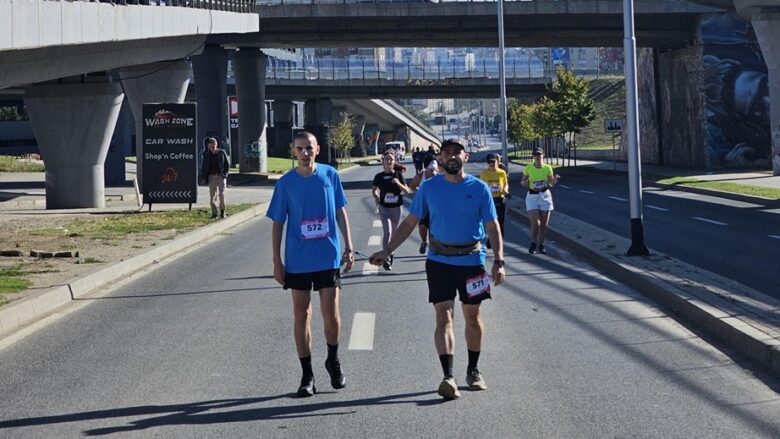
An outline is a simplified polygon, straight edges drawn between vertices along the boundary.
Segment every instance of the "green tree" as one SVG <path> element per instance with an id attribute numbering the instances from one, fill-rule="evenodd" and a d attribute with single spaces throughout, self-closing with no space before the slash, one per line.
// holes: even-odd
<path id="1" fill-rule="evenodd" d="M 539 138 L 539 132 L 535 123 L 535 115 L 536 107 L 532 105 L 522 104 L 514 100 L 509 103 L 508 128 L 507 137 L 509 141 L 516 145 L 523 144 L 535 140 Z"/>
<path id="2" fill-rule="evenodd" d="M 587 80 L 576 78 L 573 72 L 559 68 L 556 73 L 557 78 L 551 89 L 551 95 L 555 105 L 555 111 L 560 123 L 560 128 L 564 131 L 560 134 L 570 134 L 571 140 L 571 147 L 575 155 L 575 167 L 576 165 L 576 134 L 581 132 L 584 127 L 588 126 L 595 117 L 595 102 L 589 95 Z M 571 160 L 571 154 L 568 159 Z"/>
<path id="3" fill-rule="evenodd" d="M 353 130 L 354 120 L 353 116 L 348 113 L 341 113 L 341 120 L 335 124 L 326 124 L 326 135 L 329 145 L 337 151 L 337 157 L 343 159 L 349 160 L 349 152 L 355 145 L 355 139 L 353 135 Z"/>

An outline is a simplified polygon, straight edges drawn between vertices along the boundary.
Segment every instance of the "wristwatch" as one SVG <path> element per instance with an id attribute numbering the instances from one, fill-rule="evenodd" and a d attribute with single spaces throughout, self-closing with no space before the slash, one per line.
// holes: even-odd
<path id="1" fill-rule="evenodd" d="M 496 260 L 494 261 L 494 265 L 496 265 L 500 268 L 504 267 L 505 265 L 505 261 L 502 259 L 498 260 Z"/>

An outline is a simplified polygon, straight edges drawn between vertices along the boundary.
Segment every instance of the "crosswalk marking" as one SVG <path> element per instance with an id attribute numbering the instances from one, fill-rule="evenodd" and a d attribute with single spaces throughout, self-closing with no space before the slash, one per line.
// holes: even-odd
<path id="1" fill-rule="evenodd" d="M 348 348 L 348 350 L 373 350 L 373 346 L 375 327 L 375 313 L 359 312 L 354 314 L 350 337 Z"/>
<path id="2" fill-rule="evenodd" d="M 373 265 L 368 262 L 364 262 L 362 269 L 362 275 L 367 275 L 378 274 L 378 266 Z"/>
<path id="3" fill-rule="evenodd" d="M 369 237 L 368 244 L 366 245 L 371 246 L 380 246 L 381 244 L 381 240 L 382 240 L 381 236 L 375 235 Z"/>

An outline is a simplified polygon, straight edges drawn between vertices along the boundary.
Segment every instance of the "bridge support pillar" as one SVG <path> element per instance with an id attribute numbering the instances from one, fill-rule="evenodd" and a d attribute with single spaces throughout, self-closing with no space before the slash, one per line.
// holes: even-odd
<path id="1" fill-rule="evenodd" d="M 333 118 L 333 107 L 331 99 L 308 99 L 305 104 L 305 129 L 316 136 L 321 147 L 320 154 L 316 157 L 317 162 L 330 164 L 335 162 L 335 154 L 332 153 L 330 146 L 327 141 L 327 131 L 326 124 L 329 124 Z"/>
<path id="2" fill-rule="evenodd" d="M 293 117 L 294 105 L 292 101 L 284 100 L 275 100 L 273 104 L 274 132 L 274 139 L 273 144 L 270 149 L 274 156 L 286 157 L 290 152 L 289 146 L 292 141 L 292 131 L 294 119 Z"/>
<path id="3" fill-rule="evenodd" d="M 228 130 L 227 123 L 227 70 L 228 52 L 220 46 L 207 45 L 201 54 L 192 58 L 192 65 L 195 82 L 195 87 L 197 103 L 197 137 L 199 141 L 199 164 L 202 155 L 205 150 L 205 137 L 215 137 L 220 143 L 220 148 L 225 148 L 234 163 L 238 159 L 227 147 Z"/>
<path id="4" fill-rule="evenodd" d="M 772 166 L 774 175 L 780 175 L 780 12 L 777 8 L 776 0 L 735 0 L 735 5 L 740 14 L 751 21 L 768 69 L 768 79 L 771 135 L 772 139 Z"/>
<path id="5" fill-rule="evenodd" d="M 265 101 L 265 81 L 267 58 L 258 48 L 241 48 L 233 55 L 233 69 L 238 100 L 239 112 L 239 172 L 267 172 L 266 112 Z"/>
<path id="6" fill-rule="evenodd" d="M 142 133 L 142 103 L 183 103 L 189 81 L 191 70 L 189 61 L 181 60 L 179 61 L 154 63 L 145 65 L 124 67 L 119 70 L 119 75 L 128 100 L 135 123 L 137 170 L 138 187 L 142 189 L 142 178 L 143 174 L 142 159 L 143 154 Z"/>
<path id="7" fill-rule="evenodd" d="M 25 102 L 39 147 L 46 165 L 46 209 L 81 208 L 96 208 L 105 207 L 104 164 L 124 96 L 118 84 L 106 82 L 33 86 L 26 90 Z"/>

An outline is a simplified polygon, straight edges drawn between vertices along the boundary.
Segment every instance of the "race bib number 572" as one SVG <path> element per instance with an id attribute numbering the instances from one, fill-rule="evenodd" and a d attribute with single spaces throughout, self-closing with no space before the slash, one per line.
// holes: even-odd
<path id="1" fill-rule="evenodd" d="M 304 240 L 325 238 L 329 236 L 329 226 L 326 216 L 321 218 L 303 220 L 300 225 L 302 235 Z"/>

